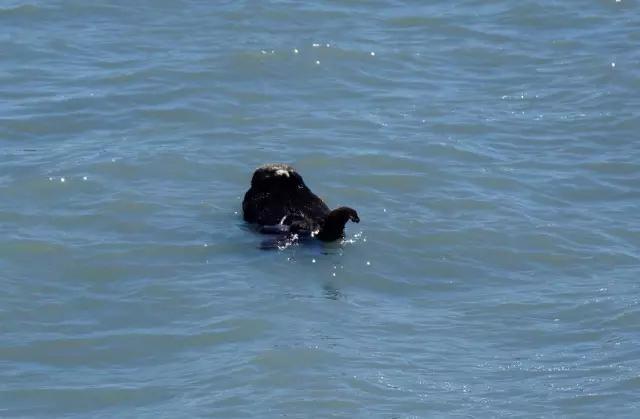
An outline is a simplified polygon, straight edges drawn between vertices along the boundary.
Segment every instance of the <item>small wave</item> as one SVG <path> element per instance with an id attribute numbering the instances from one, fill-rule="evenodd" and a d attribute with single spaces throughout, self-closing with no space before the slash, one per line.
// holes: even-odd
<path id="1" fill-rule="evenodd" d="M 0 6 L 0 19 L 4 17 L 32 17 L 37 14 L 45 10 L 40 6 L 32 4 L 18 4 L 20 5 L 8 6 Z"/>

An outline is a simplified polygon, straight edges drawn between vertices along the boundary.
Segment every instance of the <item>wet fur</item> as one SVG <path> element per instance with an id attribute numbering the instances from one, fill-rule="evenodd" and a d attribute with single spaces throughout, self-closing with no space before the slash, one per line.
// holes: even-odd
<path id="1" fill-rule="evenodd" d="M 347 207 L 341 207 L 331 211 L 325 203 L 307 187 L 302 178 L 293 167 L 283 164 L 270 164 L 259 167 L 254 173 L 251 182 L 251 186 L 244 196 L 243 205 L 243 216 L 245 221 L 263 226 L 262 231 L 266 233 L 284 233 L 302 235 L 310 235 L 324 241 L 333 241 L 344 237 L 344 227 L 347 221 L 360 222 L 356 211 Z"/>

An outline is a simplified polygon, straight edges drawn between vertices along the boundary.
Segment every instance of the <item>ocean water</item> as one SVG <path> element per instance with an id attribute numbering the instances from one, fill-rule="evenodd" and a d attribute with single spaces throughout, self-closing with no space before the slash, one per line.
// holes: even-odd
<path id="1" fill-rule="evenodd" d="M 75 0 L 2 0 L 0 6 L 0 417 L 167 417 L 345 417 L 404 418 L 451 417 L 637 417 L 640 406 L 640 6 L 636 0 L 544 1 L 258 1 L 155 0 L 94 2 Z M 259 250 L 262 238 L 242 223 L 241 200 L 255 167 L 265 162 L 287 162 L 298 168 L 308 185 L 331 206 L 347 205 L 358 209 L 362 223 L 348 225 L 344 243 L 309 243 L 278 251 Z"/>

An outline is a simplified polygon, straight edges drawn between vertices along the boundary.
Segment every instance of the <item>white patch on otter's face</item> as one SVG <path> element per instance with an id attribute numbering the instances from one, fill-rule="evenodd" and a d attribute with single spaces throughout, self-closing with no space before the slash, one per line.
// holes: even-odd
<path id="1" fill-rule="evenodd" d="M 275 171 L 275 175 L 278 176 L 284 176 L 289 177 L 290 175 L 288 171 L 284 169 L 279 169 Z"/>

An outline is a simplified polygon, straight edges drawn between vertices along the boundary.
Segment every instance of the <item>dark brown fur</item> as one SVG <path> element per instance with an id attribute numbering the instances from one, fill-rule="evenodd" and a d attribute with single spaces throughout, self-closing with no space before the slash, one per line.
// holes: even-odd
<path id="1" fill-rule="evenodd" d="M 243 216 L 245 221 L 265 226 L 281 225 L 288 226 L 288 230 L 292 233 L 308 233 L 323 241 L 333 241 L 344 237 L 344 227 L 347 221 L 360 222 L 356 211 L 347 207 L 341 207 L 331 211 L 325 203 L 306 186 L 302 178 L 293 167 L 283 164 L 270 164 L 259 167 L 254 173 L 251 182 L 251 186 L 244 196 L 243 205 Z"/>

